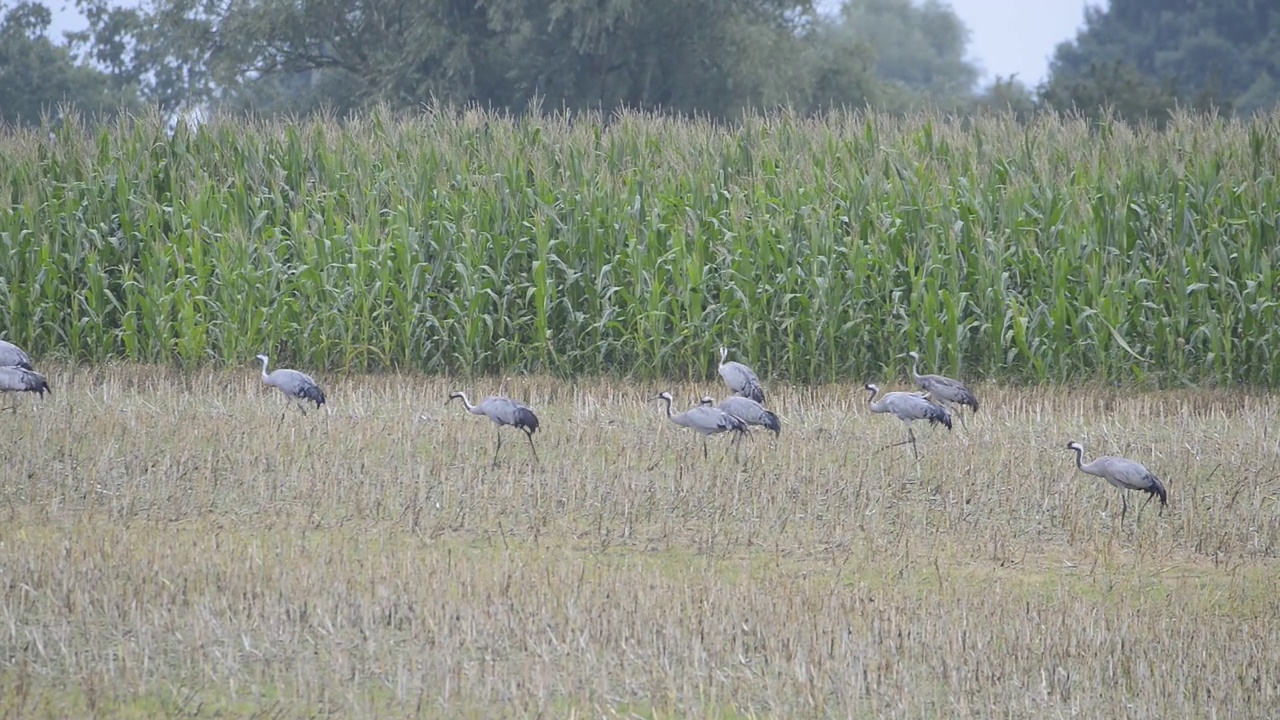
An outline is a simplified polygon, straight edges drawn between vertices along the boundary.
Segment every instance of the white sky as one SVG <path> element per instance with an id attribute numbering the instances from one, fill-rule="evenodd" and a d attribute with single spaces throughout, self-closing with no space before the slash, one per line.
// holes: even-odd
<path id="1" fill-rule="evenodd" d="M 1049 59 L 1058 43 L 1074 37 L 1083 20 L 1085 5 L 1105 6 L 1108 0 L 941 0 L 952 7 L 971 32 L 969 56 L 982 69 L 984 85 L 998 75 L 1007 77 L 1016 73 L 1019 80 L 1033 89 L 1044 77 Z M 83 28 L 84 22 L 77 14 L 72 0 L 47 0 L 54 17 L 50 37 L 60 40 L 64 31 Z M 840 6 L 840 0 L 817 0 L 820 7 L 831 9 Z M 128 0 L 113 0 L 126 5 Z"/>

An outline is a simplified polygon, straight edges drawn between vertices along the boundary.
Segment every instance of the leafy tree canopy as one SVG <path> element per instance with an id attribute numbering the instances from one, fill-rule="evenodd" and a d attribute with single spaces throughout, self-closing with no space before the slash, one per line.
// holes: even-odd
<path id="1" fill-rule="evenodd" d="M 1084 27 L 1074 41 L 1060 44 L 1051 63 L 1049 80 L 1042 89 L 1042 100 L 1051 107 L 1096 112 L 1100 105 L 1112 106 L 1122 116 L 1152 116 L 1176 105 L 1215 106 L 1246 113 L 1275 106 L 1280 97 L 1280 4 L 1272 0 L 1111 0 L 1107 9 L 1087 8 Z"/>
<path id="2" fill-rule="evenodd" d="M 43 114 L 53 115 L 61 103 L 76 104 L 81 111 L 92 113 L 132 103 L 134 96 L 131 89 L 114 84 L 103 72 L 78 65 L 67 47 L 56 44 L 47 36 L 52 17 L 47 7 L 39 3 L 23 1 L 13 5 L 0 20 L 0 122 L 11 124 L 38 122 Z"/>

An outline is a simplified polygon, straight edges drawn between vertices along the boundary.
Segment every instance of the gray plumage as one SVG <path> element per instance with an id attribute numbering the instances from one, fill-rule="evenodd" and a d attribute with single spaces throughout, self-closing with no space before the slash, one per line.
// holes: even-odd
<path id="1" fill-rule="evenodd" d="M 667 416 L 669 420 L 679 426 L 691 429 L 704 436 L 704 459 L 708 456 L 706 437 L 730 431 L 738 433 L 739 437 L 747 432 L 747 424 L 741 419 L 722 410 L 707 404 L 700 404 L 683 412 L 672 414 L 671 409 L 672 397 L 669 392 L 663 392 L 654 397 L 665 402 Z"/>
<path id="2" fill-rule="evenodd" d="M 19 366 L 0 367 L 0 391 L 7 392 L 35 392 L 42 396 L 47 392 L 52 394 L 45 377 L 39 373 Z"/>
<path id="3" fill-rule="evenodd" d="M 531 437 L 539 428 L 539 421 L 534 411 L 524 404 L 504 396 L 492 396 L 484 398 L 477 405 L 472 405 L 464 392 L 452 392 L 445 404 L 459 398 L 468 412 L 472 414 L 485 416 L 493 422 L 497 431 L 497 443 L 493 461 L 496 467 L 498 452 L 501 446 L 502 436 L 500 430 L 501 426 L 512 426 L 524 432 L 529 442 L 535 461 L 539 460 Z"/>
<path id="4" fill-rule="evenodd" d="M 1067 448 L 1075 452 L 1077 466 L 1080 471 L 1106 480 L 1112 485 L 1122 490 L 1136 490 L 1149 494 L 1147 502 L 1156 496 L 1160 499 L 1162 507 L 1167 505 L 1167 491 L 1161 481 L 1142 464 L 1125 458 L 1110 456 L 1101 456 L 1089 463 L 1082 463 L 1083 446 L 1074 440 L 1067 444 Z M 1127 511 L 1127 502 L 1126 495 L 1122 494 L 1122 521 Z"/>
<path id="5" fill-rule="evenodd" d="M 895 443 L 889 447 L 908 443 L 912 445 L 913 453 L 918 457 L 915 437 L 911 427 L 912 421 L 923 420 L 945 426 L 948 430 L 952 430 L 952 420 L 947 410 L 943 407 L 918 394 L 906 392 L 890 392 L 883 395 L 880 400 L 875 401 L 880 389 L 874 384 L 865 384 L 864 389 L 870 392 L 868 402 L 872 413 L 886 413 L 894 415 L 906 425 L 909 439 L 900 443 Z"/>
<path id="6" fill-rule="evenodd" d="M 30 358 L 22 349 L 10 342 L 4 340 L 0 340 L 0 367 L 18 367 L 30 371 L 35 371 Z"/>
<path id="7" fill-rule="evenodd" d="M 781 427 L 780 420 L 776 414 L 766 409 L 757 402 L 749 398 L 741 396 L 730 396 L 715 406 L 721 410 L 744 421 L 747 425 L 763 427 L 773 432 L 777 437 L 780 433 Z M 705 397 L 701 400 L 703 405 L 716 405 L 712 397 Z"/>
<path id="8" fill-rule="evenodd" d="M 932 374 L 922 375 L 918 374 L 919 353 L 913 351 L 907 354 L 913 359 L 912 376 L 917 385 L 939 400 L 949 403 L 971 407 L 974 412 L 978 411 L 979 405 L 973 393 L 961 382 L 944 376 Z"/>
<path id="9" fill-rule="evenodd" d="M 727 347 L 720 347 L 720 363 L 718 367 L 718 372 L 732 392 L 744 397 L 750 398 L 758 403 L 763 404 L 765 400 L 764 392 L 757 376 L 753 370 L 745 365 L 734 361 L 726 362 L 728 351 Z"/>
<path id="10" fill-rule="evenodd" d="M 325 397 L 323 392 L 316 381 L 308 375 L 292 369 L 277 369 L 269 373 L 267 371 L 269 361 L 268 356 L 259 354 L 255 357 L 262 363 L 262 379 L 265 384 L 279 389 L 289 398 L 294 401 L 299 410 L 303 410 L 303 404 L 310 402 L 314 403 L 317 409 L 325 404 Z"/>

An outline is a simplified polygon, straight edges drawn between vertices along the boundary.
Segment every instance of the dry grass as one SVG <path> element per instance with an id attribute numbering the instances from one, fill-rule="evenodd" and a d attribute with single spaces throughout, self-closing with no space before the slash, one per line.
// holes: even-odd
<path id="1" fill-rule="evenodd" d="M 16 412 L 0 414 L 0 583 L 0 712 L 9 717 L 314 715 L 747 717 L 758 716 L 1206 717 L 1274 716 L 1280 708 L 1280 525 L 1275 399 L 1194 392 L 1142 395 L 983 388 L 984 411 L 951 434 L 922 428 L 922 462 L 904 448 L 876 449 L 903 436 L 899 422 L 866 412 L 863 394 L 850 387 L 775 389 L 770 401 L 786 422 L 778 442 L 759 432 L 736 459 L 720 437 L 704 463 L 697 438 L 668 424 L 648 397 L 660 389 L 613 381 L 511 380 L 511 391 L 539 410 L 541 467 L 533 468 L 524 438 L 508 429 L 500 467 L 490 470 L 491 424 L 443 403 L 449 389 L 494 392 L 498 382 L 457 383 L 416 377 L 325 378 L 332 412 L 301 417 L 252 371 L 183 377 L 150 367 L 52 370 L 53 399 L 20 398 Z M 1089 455 L 1118 452 L 1142 460 L 1168 481 L 1172 507 L 1119 523 L 1119 491 L 1075 472 L 1066 441 L 1084 441 Z M 671 387 L 681 405 L 713 387 Z"/>

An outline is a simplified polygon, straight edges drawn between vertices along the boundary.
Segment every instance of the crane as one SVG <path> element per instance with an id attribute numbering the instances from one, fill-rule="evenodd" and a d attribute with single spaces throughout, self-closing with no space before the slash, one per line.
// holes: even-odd
<path id="1" fill-rule="evenodd" d="M 703 436 L 704 460 L 708 457 L 706 438 L 711 435 L 732 431 L 738 433 L 740 438 L 749 429 L 744 421 L 724 411 L 706 404 L 701 404 L 680 413 L 672 414 L 671 409 L 672 397 L 669 392 L 663 391 L 653 398 L 665 401 L 667 418 L 678 426 L 692 429 Z"/>
<path id="2" fill-rule="evenodd" d="M 1089 463 L 1082 463 L 1084 447 L 1078 442 L 1072 441 L 1067 444 L 1067 449 L 1075 451 L 1077 468 L 1082 472 L 1105 479 L 1112 485 L 1122 490 L 1138 490 L 1148 494 L 1147 504 L 1156 496 L 1160 499 L 1162 508 L 1167 505 L 1167 492 L 1161 481 L 1142 464 L 1125 458 L 1109 456 L 1102 456 Z M 1122 493 L 1122 522 L 1127 512 L 1127 502 L 1126 495 Z"/>
<path id="3" fill-rule="evenodd" d="M 781 427 L 780 420 L 776 414 L 766 409 L 759 403 L 746 397 L 740 396 L 730 396 L 716 406 L 714 399 L 706 395 L 702 399 L 702 406 L 714 406 L 752 426 L 760 426 L 774 432 L 776 438 L 780 433 Z"/>
<path id="4" fill-rule="evenodd" d="M 265 384 L 279 389 L 290 399 L 294 402 L 299 411 L 305 413 L 304 405 L 308 402 L 313 402 L 318 410 L 325 402 L 325 395 L 314 379 L 303 373 L 290 369 L 277 369 L 269 373 L 267 371 L 269 359 L 265 354 L 260 354 L 255 357 L 262 363 L 262 379 Z"/>
<path id="5" fill-rule="evenodd" d="M 30 358 L 21 348 L 14 344 L 4 340 L 0 340 L 0 367 L 18 367 L 30 371 L 35 371 Z"/>
<path id="6" fill-rule="evenodd" d="M 870 393 L 868 403 L 872 413 L 888 413 L 898 417 L 906 426 L 909 438 L 905 441 L 885 446 L 890 447 L 910 443 L 915 457 L 919 457 L 914 434 L 910 424 L 917 420 L 926 420 L 931 423 L 941 424 L 951 431 L 952 423 L 950 415 L 945 408 L 920 395 L 906 392 L 891 392 L 884 394 L 878 402 L 874 399 L 880 393 L 877 385 L 868 383 L 863 388 Z"/>
<path id="7" fill-rule="evenodd" d="M 733 361 L 726 362 L 728 349 L 722 346 L 719 351 L 720 355 L 719 373 L 730 390 L 736 394 L 753 400 L 758 403 L 763 404 L 765 400 L 764 392 L 757 376 L 752 369 L 741 363 Z"/>
<path id="8" fill-rule="evenodd" d="M 45 377 L 39 373 L 19 366 L 2 366 L 0 370 L 0 392 L 36 392 L 42 396 L 47 392 L 52 394 Z M 16 406 L 7 409 L 13 410 Z"/>
<path id="9" fill-rule="evenodd" d="M 958 381 L 944 376 L 932 374 L 922 375 L 918 374 L 919 353 L 913 351 L 907 354 L 913 361 L 911 373 L 914 381 L 934 398 L 940 401 L 957 405 L 970 407 L 975 413 L 979 409 L 979 404 L 973 392 L 962 383 Z"/>
<path id="10" fill-rule="evenodd" d="M 501 427 L 509 425 L 522 431 L 526 434 L 536 463 L 538 458 L 532 437 L 539 427 L 539 421 L 534 411 L 524 404 L 504 396 L 492 396 L 484 398 L 476 405 L 471 405 L 466 392 L 452 392 L 445 404 L 460 398 L 466 411 L 472 414 L 485 416 L 495 424 L 497 443 L 494 453 L 493 463 L 496 467 L 502 439 Z"/>

